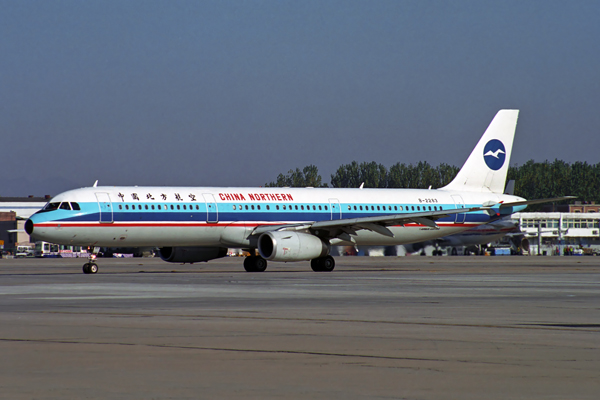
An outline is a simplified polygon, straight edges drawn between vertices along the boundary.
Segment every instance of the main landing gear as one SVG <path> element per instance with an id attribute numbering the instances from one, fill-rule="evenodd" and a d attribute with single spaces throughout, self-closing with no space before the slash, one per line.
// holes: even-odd
<path id="1" fill-rule="evenodd" d="M 335 267 L 335 259 L 329 255 L 327 256 L 311 260 L 311 267 L 313 271 L 318 272 L 332 272 Z"/>
<path id="2" fill-rule="evenodd" d="M 261 257 L 257 256 L 249 256 L 244 259 L 244 269 L 248 272 L 263 272 L 266 270 L 267 266 L 267 260 Z"/>
<path id="3" fill-rule="evenodd" d="M 96 260 L 99 249 L 98 247 L 94 247 L 91 253 L 89 253 L 88 262 L 83 265 L 83 273 L 86 274 L 94 274 L 98 272 L 98 266 L 95 261 Z"/>
<path id="4" fill-rule="evenodd" d="M 244 259 L 244 269 L 248 272 L 264 272 L 267 267 L 267 260 L 259 256 L 249 256 Z M 334 270 L 335 266 L 335 259 L 329 255 L 327 256 L 311 260 L 311 267 L 313 271 L 320 272 L 330 272 Z"/>

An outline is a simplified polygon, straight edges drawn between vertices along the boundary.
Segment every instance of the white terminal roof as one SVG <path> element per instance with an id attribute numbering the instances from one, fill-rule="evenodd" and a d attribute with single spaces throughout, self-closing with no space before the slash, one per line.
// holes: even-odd
<path id="1" fill-rule="evenodd" d="M 16 212 L 17 218 L 21 218 L 25 219 L 30 217 L 34 213 L 40 210 L 47 202 L 47 200 L 43 198 L 16 198 L 0 197 L 0 212 L 8 212 L 12 211 Z"/>

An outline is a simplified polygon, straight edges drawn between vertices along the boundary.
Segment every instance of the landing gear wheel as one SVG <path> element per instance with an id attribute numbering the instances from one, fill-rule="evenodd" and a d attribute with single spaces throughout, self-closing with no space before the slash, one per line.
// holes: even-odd
<path id="1" fill-rule="evenodd" d="M 267 268 L 267 260 L 261 257 L 256 257 L 255 260 L 254 265 L 255 263 L 255 272 L 264 272 Z"/>
<path id="2" fill-rule="evenodd" d="M 98 272 L 98 268 L 97 264 L 94 263 L 90 263 L 89 270 L 90 273 L 92 274 L 96 274 Z"/>
<path id="3" fill-rule="evenodd" d="M 98 268 L 97 264 L 93 263 L 85 263 L 83 266 L 83 273 L 86 274 L 94 274 L 98 272 Z"/>
<path id="4" fill-rule="evenodd" d="M 311 260 L 311 267 L 313 271 L 318 272 L 332 272 L 335 267 L 335 261 L 333 257 L 331 256 L 325 256 L 327 257 L 323 257 Z"/>
<path id="5" fill-rule="evenodd" d="M 458 255 L 457 249 L 456 248 L 452 248 L 451 253 L 452 256 L 454 256 Z"/>
<path id="6" fill-rule="evenodd" d="M 244 269 L 248 272 L 263 272 L 266 270 L 267 266 L 267 260 L 261 257 L 251 256 L 250 257 L 246 257 L 244 260 Z"/>

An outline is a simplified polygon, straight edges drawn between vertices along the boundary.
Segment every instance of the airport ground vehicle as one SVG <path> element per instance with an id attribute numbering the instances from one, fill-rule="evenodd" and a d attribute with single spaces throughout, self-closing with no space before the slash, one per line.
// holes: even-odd
<path id="1" fill-rule="evenodd" d="M 19 258 L 32 257 L 34 256 L 34 251 L 32 247 L 30 246 L 18 246 L 15 250 L 15 258 Z"/>
<path id="2" fill-rule="evenodd" d="M 42 258 L 69 257 L 87 257 L 87 251 L 79 246 L 62 245 L 50 243 L 45 241 L 36 241 L 35 244 L 35 249 L 33 253 L 35 257 Z"/>

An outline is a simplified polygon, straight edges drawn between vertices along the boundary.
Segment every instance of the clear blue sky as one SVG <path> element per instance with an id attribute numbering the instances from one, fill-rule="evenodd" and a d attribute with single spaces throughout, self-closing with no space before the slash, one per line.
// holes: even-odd
<path id="1" fill-rule="evenodd" d="M 201 185 L 260 186 L 290 169 L 314 163 L 327 183 L 339 165 L 354 161 L 375 161 L 389 167 L 397 162 L 461 165 L 497 111 L 504 107 L 521 109 L 511 164 L 522 164 L 530 159 L 600 162 L 600 39 L 600 1 L 220 1 L 0 1 L 0 136 L 1 154 L 0 195 L 43 195 L 92 184 L 97 179 L 104 185 Z"/>

